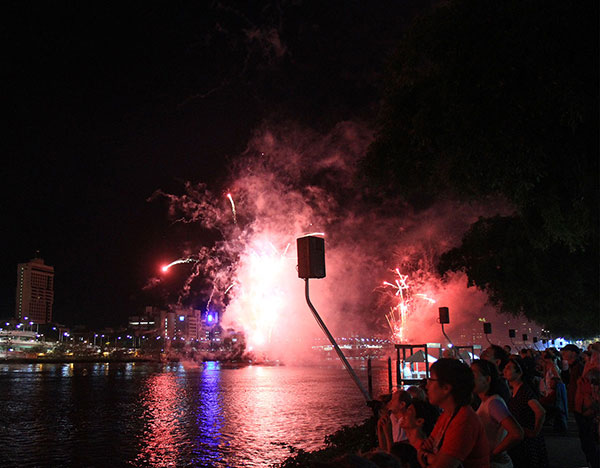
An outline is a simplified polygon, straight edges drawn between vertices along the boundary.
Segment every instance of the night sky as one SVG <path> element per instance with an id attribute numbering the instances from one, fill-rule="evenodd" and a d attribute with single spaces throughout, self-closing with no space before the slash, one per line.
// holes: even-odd
<path id="1" fill-rule="evenodd" d="M 177 258 L 182 240 L 189 234 L 169 223 L 164 203 L 146 201 L 156 189 L 179 192 L 184 181 L 205 182 L 213 192 L 226 191 L 227 165 L 243 151 L 254 129 L 262 122 L 292 120 L 324 132 L 341 120 L 375 121 L 385 63 L 407 24 L 429 2 L 284 2 L 225 2 L 208 5 L 201 1 L 189 6 L 135 2 L 110 3 L 100 2 L 3 2 L 2 107 L 5 114 L 3 181 L 4 247 L 0 316 L 13 316 L 17 263 L 31 260 L 37 251 L 55 270 L 54 319 L 62 323 L 96 326 L 125 324 L 128 315 L 141 311 L 151 300 L 141 289 L 162 263 Z"/>

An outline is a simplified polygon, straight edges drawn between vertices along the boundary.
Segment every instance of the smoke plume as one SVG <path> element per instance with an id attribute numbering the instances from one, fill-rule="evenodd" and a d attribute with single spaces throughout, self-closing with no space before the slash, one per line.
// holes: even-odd
<path id="1" fill-rule="evenodd" d="M 450 201 L 441 202 L 425 210 L 415 211 L 400 199 L 376 203 L 370 200 L 358 184 L 357 164 L 374 137 L 366 126 L 353 122 L 342 122 L 325 135 L 293 124 L 265 125 L 256 130 L 244 153 L 231 164 L 230 178 L 223 187 L 209 187 L 203 184 L 186 183 L 182 194 L 155 193 L 155 197 L 165 197 L 169 202 L 169 217 L 176 222 L 198 224 L 208 231 L 218 233 L 217 240 L 206 245 L 198 245 L 193 254 L 198 261 L 191 276 L 202 279 L 194 294 L 222 311 L 223 326 L 245 331 L 248 348 L 275 358 L 300 357 L 321 332 L 311 315 L 304 298 L 304 283 L 296 274 L 296 238 L 311 233 L 324 233 L 327 278 L 310 281 L 310 298 L 335 337 L 350 334 L 392 336 L 386 314 L 397 305 L 398 297 L 384 282 L 393 283 L 398 271 L 408 276 L 412 301 L 404 326 L 404 339 L 409 342 L 443 341 L 437 318 L 437 307 L 450 307 L 452 330 L 481 318 L 498 320 L 482 292 L 467 287 L 465 275 L 458 273 L 442 279 L 435 272 L 435 263 L 440 254 L 459 243 L 461 236 L 478 217 L 507 210 L 500 202 L 465 205 Z M 195 283 L 188 279 L 181 293 L 185 297 L 193 292 Z"/>

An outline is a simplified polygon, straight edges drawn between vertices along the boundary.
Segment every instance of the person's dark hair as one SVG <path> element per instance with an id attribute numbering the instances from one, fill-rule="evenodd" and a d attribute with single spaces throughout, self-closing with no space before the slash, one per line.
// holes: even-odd
<path id="1" fill-rule="evenodd" d="M 403 402 L 407 405 L 406 406 L 410 405 L 412 401 L 412 397 L 410 393 L 408 391 L 401 389 L 400 389 L 393 393 L 399 392 L 399 402 Z"/>
<path id="2" fill-rule="evenodd" d="M 474 377 L 470 367 L 466 364 L 456 359 L 442 358 L 431 365 L 431 372 L 435 374 L 440 385 L 446 384 L 452 387 L 451 393 L 457 406 L 465 406 L 469 404 L 471 399 L 471 395 L 474 388 Z"/>
<path id="3" fill-rule="evenodd" d="M 421 468 L 417 458 L 417 451 L 409 443 L 403 442 L 396 442 L 391 445 L 390 452 L 391 454 L 399 459 L 403 467 L 407 466 L 411 468 Z"/>
<path id="4" fill-rule="evenodd" d="M 481 374 L 487 377 L 490 377 L 490 384 L 488 389 L 485 394 L 488 395 L 501 394 L 502 390 L 502 382 L 497 368 L 495 364 L 491 362 L 484 359 L 485 360 L 475 360 L 472 364 L 472 366 L 476 366 Z"/>
<path id="5" fill-rule="evenodd" d="M 538 386 L 534 384 L 533 380 L 535 376 L 535 365 L 530 358 L 526 359 L 516 356 L 512 356 L 510 360 L 515 366 L 517 370 L 521 375 L 522 381 L 530 387 L 537 394 L 538 390 Z"/>
<path id="6" fill-rule="evenodd" d="M 489 347 L 493 352 L 493 356 L 495 360 L 496 359 L 500 360 L 499 366 L 498 366 L 500 371 L 502 371 L 507 363 L 510 357 L 510 354 L 503 348 L 497 345 L 493 344 Z"/>
<path id="7" fill-rule="evenodd" d="M 354 454 L 346 454 L 338 457 L 330 461 L 317 462 L 312 465 L 315 468 L 378 468 L 378 465 L 364 457 Z"/>
<path id="8" fill-rule="evenodd" d="M 572 351 L 577 353 L 578 355 L 581 351 L 581 349 L 575 345 L 573 344 L 568 344 L 561 348 L 561 351 Z"/>
<path id="9" fill-rule="evenodd" d="M 364 458 L 376 464 L 380 468 L 402 468 L 401 459 L 394 454 L 381 451 L 373 451 L 363 455 Z M 413 447 L 409 445 L 411 448 Z"/>
<path id="10" fill-rule="evenodd" d="M 439 415 L 438 409 L 426 401 L 418 400 L 413 400 L 411 406 L 413 406 L 415 410 L 415 414 L 416 418 L 423 418 L 424 422 L 423 426 L 423 430 L 427 436 L 429 436 L 434 427 Z"/>
<path id="11" fill-rule="evenodd" d="M 420 400 L 426 400 L 427 398 L 426 394 L 423 388 L 419 386 L 413 386 L 415 385 L 408 387 L 407 391 L 411 396 L 413 400 L 419 399 Z"/>

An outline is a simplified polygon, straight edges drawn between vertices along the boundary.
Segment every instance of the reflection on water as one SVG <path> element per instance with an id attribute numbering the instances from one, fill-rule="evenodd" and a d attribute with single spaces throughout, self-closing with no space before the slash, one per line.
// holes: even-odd
<path id="1" fill-rule="evenodd" d="M 85 364 L 1 364 L 0 372 L 0 467 L 90 467 L 123 466 L 134 467 L 203 466 L 226 467 L 248 466 L 261 467 L 283 461 L 290 453 L 286 444 L 309 450 L 322 446 L 324 437 L 344 425 L 361 422 L 370 415 L 361 394 L 342 367 L 271 367 L 249 366 L 235 369 L 224 368 L 214 361 L 198 365 L 89 363 Z M 374 373 L 376 394 L 384 391 L 387 383 L 386 371 L 383 367 Z M 366 382 L 365 369 L 356 369 L 359 376 Z"/>
<path id="2" fill-rule="evenodd" d="M 181 394 L 177 384 L 175 375 L 168 373 L 151 376 L 146 383 L 146 389 L 142 394 L 142 401 L 145 408 L 144 418 L 147 422 L 147 427 L 140 442 L 141 450 L 137 460 L 152 466 L 161 467 L 176 466 L 178 451 L 178 426 L 182 411 L 179 402 Z"/>
<path id="3" fill-rule="evenodd" d="M 200 466 L 217 465 L 223 458 L 220 448 L 226 446 L 227 442 L 222 433 L 223 421 L 223 413 L 221 404 L 220 379 L 221 375 L 219 362 L 206 362 L 202 371 L 199 376 L 199 389 L 195 403 L 196 413 L 196 431 L 194 456 L 192 462 Z"/>

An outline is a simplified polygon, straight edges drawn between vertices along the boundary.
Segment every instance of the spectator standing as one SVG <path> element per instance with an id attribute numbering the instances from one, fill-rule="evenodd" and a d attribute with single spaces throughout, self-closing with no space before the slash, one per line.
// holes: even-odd
<path id="1" fill-rule="evenodd" d="M 582 374 L 578 380 L 577 391 L 575 401 L 575 414 L 579 415 L 581 427 L 580 433 L 581 445 L 590 467 L 597 468 L 600 466 L 599 425 L 600 414 L 598 386 L 600 382 L 600 353 L 594 349 L 591 348 L 583 353 L 585 363 Z"/>
<path id="2" fill-rule="evenodd" d="M 583 373 L 584 365 L 583 359 L 580 348 L 573 344 L 568 344 L 561 349 L 562 360 L 567 362 L 568 366 L 568 372 L 565 383 L 567 387 L 567 397 L 569 410 L 573 413 L 577 426 L 582 450 L 587 457 L 587 453 L 590 443 L 589 422 L 585 416 L 581 413 L 582 409 L 582 404 L 577 409 L 576 401 L 580 379 Z"/>
<path id="3" fill-rule="evenodd" d="M 509 411 L 504 400 L 497 394 L 500 383 L 500 377 L 494 363 L 486 360 L 475 360 L 471 366 L 474 375 L 475 391 L 481 401 L 477 413 L 483 424 L 490 448 L 490 462 L 491 468 L 513 468 L 513 464 L 507 452 L 508 449 L 523 440 L 524 432 L 522 428 Z"/>
<path id="4" fill-rule="evenodd" d="M 567 428 L 568 406 L 565 386 L 561 379 L 559 368 L 557 362 L 559 357 L 551 349 L 547 349 L 542 354 L 542 376 L 539 387 L 540 395 L 540 402 L 547 413 L 547 419 L 552 420 L 555 432 L 565 432 Z"/>
<path id="5" fill-rule="evenodd" d="M 509 362 L 504 369 L 504 376 L 508 381 L 512 391 L 512 397 L 507 406 L 511 413 L 524 430 L 524 439 L 518 444 L 512 447 L 508 452 L 515 468 L 547 468 L 549 464 L 545 442 L 541 433 L 545 417 L 545 412 L 532 385 L 532 371 L 526 367 L 524 360 L 516 356 L 511 358 Z"/>
<path id="6" fill-rule="evenodd" d="M 510 355 L 505 349 L 497 345 L 492 345 L 485 349 L 481 355 L 481 359 L 487 360 L 495 364 L 501 377 L 497 390 L 498 395 L 503 398 L 507 404 L 511 397 L 510 389 L 506 380 L 502 375 L 503 370 L 505 366 L 509 361 Z"/>
<path id="7" fill-rule="evenodd" d="M 561 355 L 563 359 L 568 365 L 568 370 L 567 375 L 564 381 L 567 387 L 567 395 L 569 410 L 571 412 L 575 411 L 575 397 L 577 390 L 577 382 L 583 371 L 583 362 L 581 356 L 581 350 L 575 345 L 569 344 L 561 349 Z M 577 419 L 577 415 L 575 415 L 576 421 Z"/>
<path id="8" fill-rule="evenodd" d="M 411 441 L 418 453 L 419 462 L 423 467 L 442 468 L 458 468 L 461 464 L 465 468 L 489 468 L 489 449 L 487 439 L 482 423 L 470 405 L 471 396 L 474 386 L 473 373 L 467 364 L 455 359 L 441 358 L 433 364 L 430 372 L 431 376 L 427 384 L 427 392 L 429 401 L 432 405 L 439 406 L 443 411 L 429 437 L 422 441 Z"/>

